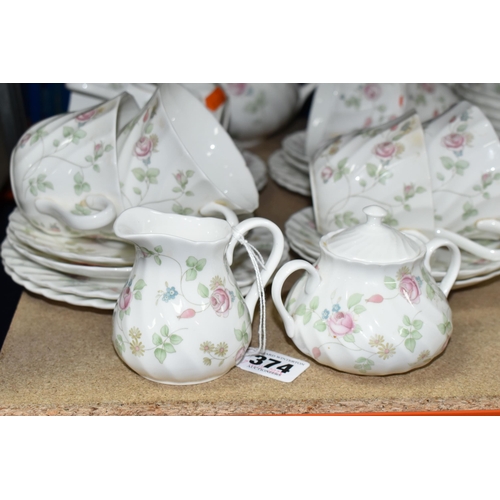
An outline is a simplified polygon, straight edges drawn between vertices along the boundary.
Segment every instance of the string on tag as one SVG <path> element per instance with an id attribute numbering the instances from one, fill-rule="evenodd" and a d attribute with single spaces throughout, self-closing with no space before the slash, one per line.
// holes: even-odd
<path id="1" fill-rule="evenodd" d="M 259 345 L 258 349 L 253 348 L 249 348 L 248 352 L 255 355 L 265 351 L 266 347 L 266 304 L 264 286 L 259 266 L 263 269 L 265 269 L 265 262 L 259 251 L 250 243 L 246 240 L 242 234 L 233 229 L 233 233 L 238 242 L 244 246 L 249 256 L 255 272 L 256 278 L 257 290 L 259 298 L 260 314 L 258 334 L 259 338 Z"/>

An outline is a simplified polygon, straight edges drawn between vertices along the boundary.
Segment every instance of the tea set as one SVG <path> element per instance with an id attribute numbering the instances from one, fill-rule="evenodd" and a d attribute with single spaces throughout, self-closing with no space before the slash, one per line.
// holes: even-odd
<path id="1" fill-rule="evenodd" d="M 447 347 L 453 327 L 447 296 L 452 289 L 482 281 L 500 273 L 500 225 L 497 207 L 500 194 L 499 140 L 481 107 L 458 99 L 446 84 L 195 84 L 67 84 L 70 89 L 96 100 L 89 108 L 72 110 L 34 125 L 22 136 L 11 157 L 11 180 L 17 208 L 11 215 L 1 254 L 5 270 L 13 279 L 35 293 L 70 304 L 114 310 L 112 340 L 117 355 L 130 368 L 148 380 L 164 384 L 185 385 L 207 382 L 222 376 L 243 360 L 251 341 L 254 310 L 260 303 L 259 350 L 265 343 L 265 286 L 272 282 L 271 295 L 287 334 L 302 353 L 331 368 L 358 375 L 386 375 L 402 373 L 427 365 Z M 312 94 L 312 104 L 306 130 L 287 135 L 268 161 L 269 176 L 286 188 L 312 198 L 312 205 L 293 215 L 285 224 L 286 239 L 274 222 L 253 215 L 268 174 L 261 159 L 240 147 L 262 140 L 286 125 Z M 303 271 L 283 302 L 283 284 L 294 271 Z M 288 244 L 305 260 L 289 261 Z"/>

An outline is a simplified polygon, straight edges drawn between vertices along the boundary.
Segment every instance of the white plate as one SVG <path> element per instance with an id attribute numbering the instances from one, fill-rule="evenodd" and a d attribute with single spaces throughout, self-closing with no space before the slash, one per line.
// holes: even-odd
<path id="1" fill-rule="evenodd" d="M 263 160 L 257 155 L 253 153 L 246 150 L 241 150 L 242 155 L 247 165 L 254 180 L 256 186 L 259 191 L 263 189 L 267 183 L 268 180 L 267 175 L 267 169 L 265 164 Z"/>
<path id="2" fill-rule="evenodd" d="M 283 149 L 290 155 L 294 157 L 298 160 L 304 163 L 308 163 L 308 159 L 306 155 L 305 149 L 306 139 L 306 132 L 307 131 L 303 130 L 290 134 L 283 139 L 282 144 Z"/>
<path id="3" fill-rule="evenodd" d="M 94 264 L 102 266 L 129 266 L 133 264 L 135 257 L 135 249 L 133 245 L 122 241 L 87 238 L 73 238 L 50 235 L 35 227 L 16 209 L 9 215 L 9 228 L 17 239 L 24 244 L 46 254 L 68 260 L 74 263 L 81 263 Z"/>
<path id="4" fill-rule="evenodd" d="M 274 152 L 268 159 L 269 173 L 275 182 L 289 190 L 306 196 L 311 196 L 311 192 L 309 175 L 304 173 L 287 163 L 283 151 L 281 149 Z"/>
<path id="5" fill-rule="evenodd" d="M 307 175 L 309 175 L 309 163 L 298 160 L 290 155 L 284 150 L 282 150 L 283 152 L 283 157 L 286 162 L 291 166 L 306 174 Z"/>
<path id="6" fill-rule="evenodd" d="M 312 207 L 307 207 L 292 215 L 285 224 L 285 234 L 289 242 L 292 249 L 302 257 L 310 262 L 315 262 L 320 256 L 319 241 L 322 235 L 317 231 Z M 488 261 L 484 259 L 480 259 L 462 250 L 462 262 L 455 288 L 466 286 L 484 281 L 495 275 L 500 269 L 500 262 Z M 437 251 L 431 262 L 433 268 L 431 274 L 437 280 L 441 279 L 445 276 L 448 260 L 448 251 L 444 249 Z M 500 248 L 500 241 L 489 241 L 488 246 L 492 248 Z"/>
<path id="7" fill-rule="evenodd" d="M 6 239 L 1 247 L 1 255 L 5 265 L 17 274 L 20 278 L 31 282 L 35 285 L 50 289 L 63 294 L 75 295 L 88 298 L 97 298 L 115 301 L 117 300 L 126 281 L 127 280 L 115 280 L 91 278 L 79 276 L 73 276 L 49 269 L 25 258 L 14 249 Z"/>

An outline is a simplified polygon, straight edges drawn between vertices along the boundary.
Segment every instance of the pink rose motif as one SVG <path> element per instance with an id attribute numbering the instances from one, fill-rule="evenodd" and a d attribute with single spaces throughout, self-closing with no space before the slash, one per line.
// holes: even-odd
<path id="1" fill-rule="evenodd" d="M 185 310 L 178 316 L 176 317 L 179 319 L 188 319 L 193 317 L 196 315 L 196 311 L 190 308 Z"/>
<path id="2" fill-rule="evenodd" d="M 130 287 L 128 286 L 127 286 L 123 288 L 119 298 L 118 304 L 121 310 L 126 310 L 128 307 L 132 297 L 132 292 Z"/>
<path id="3" fill-rule="evenodd" d="M 483 188 L 485 188 L 489 186 L 493 183 L 493 175 L 491 172 L 487 172 L 481 176 L 482 184 L 483 184 Z"/>
<path id="4" fill-rule="evenodd" d="M 102 149 L 103 145 L 102 143 L 99 143 L 94 146 L 94 153 L 97 153 Z"/>
<path id="5" fill-rule="evenodd" d="M 233 95 L 237 96 L 242 94 L 245 92 L 247 85 L 246 83 L 227 83 L 227 89 L 230 94 Z"/>
<path id="6" fill-rule="evenodd" d="M 414 304 L 418 304 L 420 301 L 420 295 L 421 293 L 417 283 L 414 277 L 410 275 L 406 275 L 399 281 L 399 289 L 400 293 L 409 303 Z"/>
<path id="7" fill-rule="evenodd" d="M 235 361 L 236 365 L 240 363 L 244 356 L 246 351 L 246 347 L 241 347 L 237 352 L 235 357 Z"/>
<path id="8" fill-rule="evenodd" d="M 137 142 L 135 146 L 134 153 L 138 158 L 142 160 L 147 159 L 151 155 L 153 148 L 153 141 L 149 138 L 143 135 Z"/>
<path id="9" fill-rule="evenodd" d="M 227 290 L 222 286 L 218 286 L 213 292 L 210 298 L 210 303 L 215 312 L 219 316 L 224 317 L 228 316 L 231 305 L 231 299 L 229 294 Z"/>
<path id="10" fill-rule="evenodd" d="M 466 140 L 464 135 L 457 133 L 451 133 L 446 136 L 442 138 L 442 145 L 449 149 L 453 151 L 459 151 L 464 147 Z"/>
<path id="11" fill-rule="evenodd" d="M 326 167 L 322 169 L 321 174 L 322 181 L 325 183 L 333 176 L 333 172 L 332 168 L 328 167 Z"/>
<path id="12" fill-rule="evenodd" d="M 187 176 L 183 173 L 184 172 L 178 171 L 174 176 L 179 185 L 183 187 L 186 185 L 188 181 Z"/>
<path id="13" fill-rule="evenodd" d="M 367 117 L 363 125 L 363 128 L 367 128 L 371 126 L 372 124 L 372 119 L 371 117 Z"/>
<path id="14" fill-rule="evenodd" d="M 421 89 L 428 93 L 434 93 L 435 89 L 435 84 L 433 83 L 422 83 L 419 85 Z"/>
<path id="15" fill-rule="evenodd" d="M 379 84 L 375 83 L 369 83 L 364 86 L 363 91 L 367 99 L 371 100 L 375 100 L 379 98 L 382 92 L 382 90 Z"/>
<path id="16" fill-rule="evenodd" d="M 149 114 L 150 110 L 148 108 L 143 118 L 143 123 L 144 123 L 148 120 L 149 116 Z"/>
<path id="17" fill-rule="evenodd" d="M 329 317 L 327 324 L 329 331 L 332 336 L 343 336 L 349 334 L 353 331 L 355 326 L 354 321 L 350 313 L 337 312 Z"/>
<path id="18" fill-rule="evenodd" d="M 413 184 L 408 184 L 410 185 L 404 185 L 404 193 L 405 199 L 408 199 L 414 196 L 415 192 L 415 188 Z"/>
<path id="19" fill-rule="evenodd" d="M 22 138 L 20 142 L 20 147 L 24 147 L 26 143 L 30 140 L 31 136 L 31 134 L 27 133 Z"/>
<path id="20" fill-rule="evenodd" d="M 375 155 L 384 160 L 391 159 L 395 154 L 397 149 L 394 143 L 389 141 L 385 141 L 387 142 L 380 143 L 375 146 L 373 151 Z"/>
<path id="21" fill-rule="evenodd" d="M 77 115 L 75 119 L 80 122 L 85 122 L 91 119 L 97 112 L 96 108 L 92 110 Z"/>
<path id="22" fill-rule="evenodd" d="M 366 298 L 366 302 L 376 303 L 380 303 L 383 302 L 384 298 L 380 294 L 376 294 L 367 299 Z"/>
<path id="23" fill-rule="evenodd" d="M 318 347 L 314 347 L 312 350 L 312 354 L 315 359 L 317 359 L 321 356 L 321 352 L 319 348 Z"/>

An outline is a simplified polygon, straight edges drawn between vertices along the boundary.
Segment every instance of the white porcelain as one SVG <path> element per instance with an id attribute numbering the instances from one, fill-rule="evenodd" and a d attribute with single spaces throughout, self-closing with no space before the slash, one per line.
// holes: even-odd
<path id="1" fill-rule="evenodd" d="M 184 215 L 199 215 L 206 204 L 215 202 L 239 213 L 252 213 L 258 206 L 258 192 L 244 159 L 232 140 L 220 124 L 204 106 L 182 86 L 175 84 L 161 84 L 151 99 L 134 122 L 120 135 L 119 176 L 122 187 L 121 191 L 125 207 L 144 206 L 166 212 Z"/>
<path id="2" fill-rule="evenodd" d="M 285 137 L 282 142 L 282 149 L 290 155 L 303 163 L 310 163 L 305 151 L 306 131 L 302 130 L 290 134 Z"/>
<path id="3" fill-rule="evenodd" d="M 377 205 L 365 208 L 367 222 L 358 226 L 330 233 L 320 240 L 321 255 L 314 267 L 306 261 L 292 261 L 281 268 L 274 280 L 272 290 L 273 301 L 284 322 L 287 334 L 303 353 L 330 367 L 351 373 L 367 375 L 385 375 L 404 372 L 425 365 L 444 350 L 452 332 L 451 311 L 446 299 L 460 269 L 460 253 L 458 247 L 446 240 L 436 239 L 425 245 L 417 239 L 409 237 L 381 223 L 387 212 Z M 429 262 L 433 253 L 444 245 L 454 254 L 447 274 L 438 286 L 430 274 Z M 283 284 L 290 274 L 298 270 L 306 271 L 291 290 L 284 305 L 281 296 Z"/>
<path id="4" fill-rule="evenodd" d="M 307 124 L 306 145 L 306 156 L 311 159 L 322 145 L 337 136 L 347 134 L 357 130 L 382 124 L 403 114 L 406 108 L 405 97 L 405 83 L 320 83 L 315 92 Z"/>
<path id="5" fill-rule="evenodd" d="M 459 100 L 455 94 L 448 85 L 441 83 L 407 83 L 405 91 L 406 93 L 406 110 L 415 109 L 423 123 L 440 115 L 448 109 Z"/>
<path id="6" fill-rule="evenodd" d="M 116 305 L 113 318 L 113 340 L 117 353 L 129 367 L 147 379 L 166 384 L 189 384 L 207 382 L 223 375 L 241 360 L 251 340 L 253 310 L 259 297 L 255 283 L 243 299 L 230 268 L 237 237 L 256 227 L 266 227 L 273 236 L 273 248 L 262 274 L 262 280 L 265 286 L 280 261 L 283 251 L 283 235 L 275 224 L 265 219 L 253 218 L 242 222 L 235 227 L 220 219 L 190 217 L 162 213 L 141 207 L 122 212 L 113 226 L 117 235 L 137 245 L 137 255 L 133 269 Z"/>
<path id="7" fill-rule="evenodd" d="M 281 186 L 293 192 L 295 192 L 305 196 L 311 196 L 309 175 L 289 164 L 286 160 L 283 150 L 280 149 L 271 154 L 268 160 L 269 174 L 274 181 Z"/>
<path id="8" fill-rule="evenodd" d="M 55 116 L 34 125 L 23 135 L 11 154 L 10 173 L 14 195 L 18 208 L 30 222 L 49 234 L 63 234 L 69 237 L 90 234 L 112 236 L 112 222 L 123 207 L 121 197 L 117 169 L 116 135 L 139 111 L 135 103 L 126 93 L 90 109 Z"/>
<path id="9" fill-rule="evenodd" d="M 108 300 L 115 302 L 118 298 L 124 284 L 124 280 L 120 280 L 93 278 L 66 274 L 47 268 L 25 258 L 14 249 L 6 239 L 2 248 L 2 258 L 5 264 L 22 279 L 29 281 L 35 285 L 53 290 L 62 294 L 67 294 L 91 299 L 98 298 Z"/>
<path id="10" fill-rule="evenodd" d="M 316 84 L 309 84 L 302 86 L 291 83 L 220 83 L 227 96 L 228 129 L 231 136 L 240 141 L 247 141 L 262 138 L 275 132 L 287 124 L 304 103 L 307 98 L 316 87 Z"/>
<path id="11" fill-rule="evenodd" d="M 16 208 L 9 216 L 9 229 L 19 241 L 43 253 L 76 263 L 122 266 L 131 266 L 135 258 L 135 247 L 128 243 L 110 239 L 88 238 L 68 238 L 63 235 L 57 236 L 49 235 L 33 226 Z"/>
<path id="12" fill-rule="evenodd" d="M 227 126 L 223 122 L 227 105 L 227 97 L 223 89 L 219 84 L 211 83 L 181 83 L 179 84 L 191 93 L 200 101 L 227 130 Z"/>
<path id="13" fill-rule="evenodd" d="M 449 232 L 445 233 L 440 229 L 425 232 L 410 230 L 404 230 L 404 234 L 411 234 L 426 243 L 433 238 L 443 238 L 453 241 L 459 248 L 466 243 L 470 249 L 475 250 L 479 248 L 485 257 L 479 257 L 473 253 L 461 249 L 461 266 L 453 289 L 459 288 L 484 281 L 500 268 L 500 260 L 491 260 L 487 258 L 493 252 L 500 250 L 500 242 L 496 240 L 488 240 L 485 233 L 482 240 L 472 241 Z M 285 223 L 285 234 L 291 248 L 301 257 L 311 263 L 316 262 L 320 256 L 320 240 L 322 235 L 317 231 L 312 207 L 306 207 L 292 215 Z M 445 276 L 450 260 L 449 252 L 445 249 L 438 249 L 431 260 L 431 276 L 438 281 Z"/>
<path id="14" fill-rule="evenodd" d="M 263 160 L 257 155 L 247 150 L 242 150 L 241 153 L 252 176 L 254 180 L 256 188 L 260 191 L 266 186 L 268 179 L 266 166 Z"/>
<path id="15" fill-rule="evenodd" d="M 338 229 L 355 225 L 362 219 L 362 211 L 367 203 L 376 203 L 384 207 L 388 213 L 385 222 L 396 228 L 434 228 L 432 189 L 423 130 L 418 116 L 415 111 L 410 111 L 401 117 L 378 128 L 370 129 L 356 135 L 340 136 L 311 162 L 310 170 L 311 188 L 317 228 L 323 234 Z"/>
<path id="16" fill-rule="evenodd" d="M 425 139 L 431 172 L 435 225 L 470 238 L 480 237 L 490 224 L 492 235 L 495 231 L 495 223 L 484 222 L 485 219 L 500 218 L 500 142 L 495 131 L 480 109 L 463 100 L 447 112 L 430 123 L 425 130 Z M 482 220 L 480 229 L 476 224 Z"/>
<path id="17" fill-rule="evenodd" d="M 8 266 L 3 259 L 4 268 L 5 272 L 17 283 L 33 293 L 41 295 L 52 300 L 63 302 L 82 307 L 89 307 L 107 310 L 112 310 L 115 305 L 115 301 L 108 300 L 97 298 L 91 298 L 58 292 L 49 288 L 44 287 L 37 285 L 31 281 L 20 277 L 17 273 Z M 6 239 L 2 245 L 2 254 L 7 244 L 8 244 Z"/>

